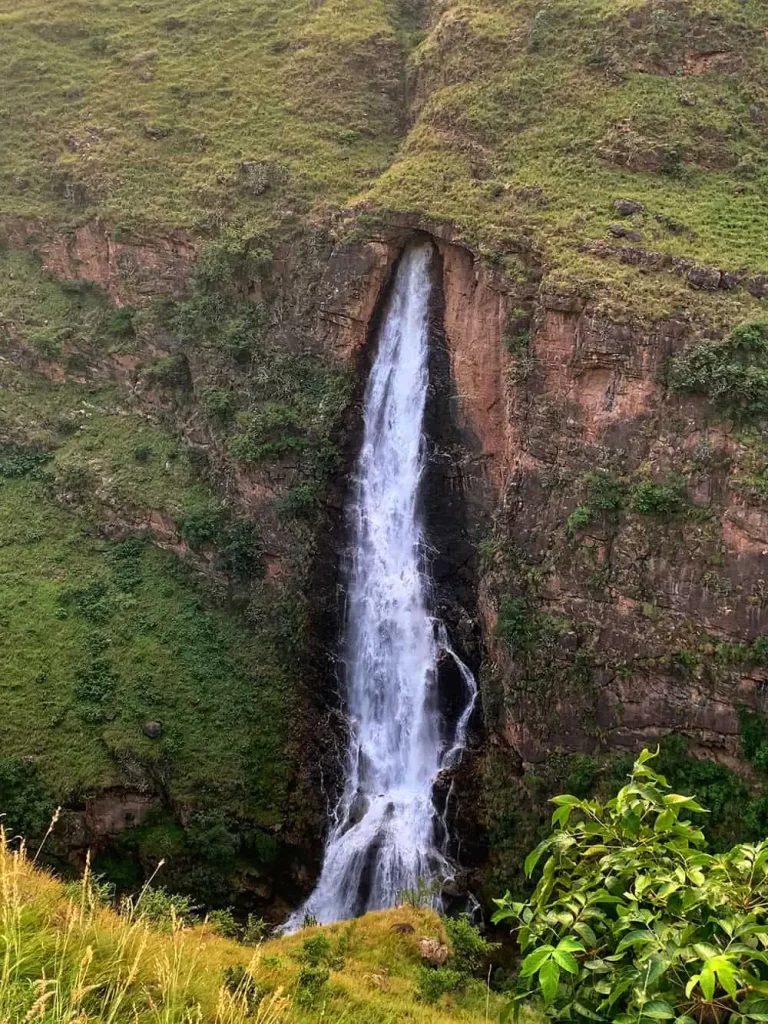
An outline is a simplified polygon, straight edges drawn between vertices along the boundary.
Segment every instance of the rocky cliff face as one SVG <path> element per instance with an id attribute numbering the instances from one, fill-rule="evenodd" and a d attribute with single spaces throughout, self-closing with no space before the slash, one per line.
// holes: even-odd
<path id="1" fill-rule="evenodd" d="M 109 376 L 130 390 L 133 403 L 151 417 L 170 419 L 191 448 L 201 453 L 219 493 L 262 525 L 267 580 L 281 588 L 300 578 L 311 582 L 301 733 L 305 740 L 301 807 L 304 856 L 310 863 L 319 855 L 325 791 L 332 787 L 341 732 L 334 668 L 339 563 L 344 554 L 344 479 L 356 452 L 362 391 L 376 314 L 398 255 L 415 230 L 430 233 L 440 253 L 442 303 L 435 313 L 434 397 L 428 427 L 433 448 L 427 497 L 441 610 L 481 679 L 485 726 L 460 780 L 467 799 L 457 825 L 467 833 L 492 825 L 499 801 L 484 804 L 488 771 L 502 762 L 526 803 L 525 779 L 561 757 L 632 752 L 672 732 L 687 737 L 694 754 L 749 773 L 741 748 L 739 708 L 766 710 L 766 670 L 751 645 L 766 629 L 768 517 L 762 495 L 750 482 L 761 438 L 718 415 L 705 400 L 671 393 L 665 382 L 670 359 L 707 338 L 708 327 L 690 316 L 640 319 L 552 284 L 534 263 L 514 279 L 490 264 L 441 225 L 395 217 L 369 239 L 335 242 L 325 233 L 298 236 L 277 251 L 269 273 L 240 281 L 241 297 L 268 310 L 268 343 L 299 358 L 321 359 L 349 373 L 354 382 L 332 428 L 340 456 L 309 533 L 286 520 L 283 501 L 308 482 L 300 461 L 284 455 L 262 463 L 237 458 L 220 423 L 200 415 L 211 381 L 245 395 L 244 366 L 224 365 L 211 347 L 184 345 L 170 332 L 149 327 L 136 355 L 109 357 Z M 8 223 L 5 232 L 12 245 L 35 243 L 50 272 L 99 285 L 116 304 L 141 305 L 154 295 L 181 296 L 190 286 L 198 244 L 185 234 L 147 242 L 116 242 L 103 224 L 90 225 L 65 238 L 46 233 L 40 224 Z M 89 834 L 111 835 L 148 811 L 121 792 L 92 800 L 83 813 Z M 174 397 L 147 386 L 142 367 L 161 357 L 183 360 L 186 384 Z M 160 544 L 195 559 L 167 517 L 150 515 L 143 521 Z M 482 841 L 464 848 L 469 861 L 486 857 Z M 297 864 L 291 885 L 307 885 L 308 872 Z M 296 555 L 306 545 L 299 577 Z"/>

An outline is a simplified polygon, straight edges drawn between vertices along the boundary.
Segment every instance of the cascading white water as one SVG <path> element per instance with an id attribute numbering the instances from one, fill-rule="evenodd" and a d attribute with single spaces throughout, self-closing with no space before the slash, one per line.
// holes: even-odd
<path id="1" fill-rule="evenodd" d="M 414 888 L 420 880 L 450 873 L 450 867 L 434 834 L 433 782 L 441 769 L 455 763 L 463 747 L 477 688 L 471 673 L 450 647 L 444 626 L 429 613 L 429 582 L 424 573 L 424 534 L 419 512 L 419 494 L 425 459 L 423 424 L 428 384 L 429 320 L 433 249 L 428 243 L 410 247 L 401 259 L 379 335 L 378 352 L 366 387 L 363 436 L 352 508 L 352 557 L 343 640 L 350 731 L 344 790 L 328 837 L 320 880 L 306 904 L 287 925 L 296 928 L 305 912 L 325 923 L 393 905 L 400 890 Z M 465 689 L 466 707 L 448 736 L 441 733 L 437 703 L 437 662 L 442 653 L 454 659 Z"/>

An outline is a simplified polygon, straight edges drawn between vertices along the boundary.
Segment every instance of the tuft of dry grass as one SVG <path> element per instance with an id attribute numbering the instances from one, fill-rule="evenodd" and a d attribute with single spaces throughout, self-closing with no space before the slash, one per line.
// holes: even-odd
<path id="1" fill-rule="evenodd" d="M 239 985 L 228 987 L 217 958 L 209 956 L 210 935 L 203 929 L 189 930 L 175 925 L 169 935 L 158 933 L 136 913 L 118 914 L 88 898 L 89 886 L 83 884 L 79 901 L 68 900 L 61 884 L 34 866 L 26 857 L 24 849 L 11 849 L 3 833 L 0 839 L 0 1023 L 7 1024 L 181 1024 L 209 1021 L 218 1024 L 278 1024 L 285 1019 L 290 1002 L 279 987 L 267 991 L 256 1009 L 248 997 L 248 982 L 255 976 L 261 951 L 253 952 Z"/>

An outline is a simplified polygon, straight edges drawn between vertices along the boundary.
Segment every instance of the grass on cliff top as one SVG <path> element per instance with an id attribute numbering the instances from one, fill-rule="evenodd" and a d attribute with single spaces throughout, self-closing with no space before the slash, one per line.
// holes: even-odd
<path id="1" fill-rule="evenodd" d="M 310 1024 L 323 1020 L 359 1024 L 441 1024 L 498 1021 L 505 1001 L 493 994 L 486 1005 L 484 986 L 478 982 L 478 993 L 427 1005 L 416 999 L 416 982 L 420 961 L 417 942 L 421 936 L 444 938 L 442 925 L 434 913 L 406 908 L 370 915 L 351 923 L 312 929 L 253 948 L 217 937 L 207 926 L 156 931 L 140 916 L 141 900 L 132 915 L 101 908 L 86 897 L 89 888 L 81 887 L 82 897 L 70 901 L 61 885 L 0 842 L 0 1020 L 63 1024 L 67 1021 L 143 1024 L 198 1022 L 202 1024 Z M 343 939 L 345 953 L 316 997 L 310 998 L 297 956 L 305 940 L 322 934 L 336 946 Z M 392 931 L 395 924 L 411 926 L 408 935 Z M 538 1019 L 523 1011 L 525 1024 Z"/>
<path id="2" fill-rule="evenodd" d="M 382 0 L 330 0 L 319 7 L 308 0 L 245 0 L 177 3 L 171 0 L 0 0 L 0 212 L 81 222 L 98 213 L 115 224 L 214 228 L 235 215 L 264 227 L 292 221 L 314 207 L 341 203 L 390 163 L 400 125 L 402 19 L 395 5 Z"/>
<path id="3" fill-rule="evenodd" d="M 470 242 L 513 273 L 526 273 L 515 252 L 532 250 L 564 286 L 625 297 L 643 286 L 640 273 L 584 251 L 595 242 L 636 245 L 726 268 L 768 269 L 768 10 L 762 0 L 530 0 L 449 0 L 422 33 L 423 7 L 412 0 L 331 0 L 318 6 L 306 0 L 188 3 L 182 9 L 170 1 L 0 0 L 0 213 L 45 216 L 59 222 L 81 222 L 98 215 L 120 228 L 186 226 L 207 232 L 235 220 L 243 231 L 288 233 L 310 214 L 326 216 L 339 206 L 364 201 L 377 211 L 402 211 L 453 222 Z M 646 213 L 620 222 L 640 240 L 614 239 L 615 199 L 629 196 L 644 202 Z M 405 62 L 410 61 L 409 88 L 404 89 Z"/>
<path id="4" fill-rule="evenodd" d="M 369 196 L 387 208 L 414 210 L 460 223 L 480 242 L 503 251 L 505 239 L 517 239 L 542 251 L 554 265 L 570 263 L 579 244 L 609 238 L 608 226 L 618 221 L 642 234 L 640 245 L 724 267 L 768 268 L 768 9 L 758 0 L 647 2 L 640 0 L 553 0 L 545 5 L 525 1 L 464 0 L 446 5 L 426 41 L 412 56 L 426 98 L 397 162 L 375 183 Z M 632 220 L 617 217 L 612 201 L 629 196 L 643 201 L 647 214 Z"/>

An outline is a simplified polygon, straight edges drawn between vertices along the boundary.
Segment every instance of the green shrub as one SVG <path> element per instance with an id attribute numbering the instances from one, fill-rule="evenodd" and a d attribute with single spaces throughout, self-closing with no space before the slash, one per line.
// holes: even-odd
<path id="1" fill-rule="evenodd" d="M 127 339 L 133 337 L 135 332 L 134 322 L 135 312 L 134 308 L 130 306 L 126 306 L 113 310 L 110 314 L 107 323 L 107 329 L 109 334 L 114 337 L 120 339 Z"/>
<path id="2" fill-rule="evenodd" d="M 297 981 L 297 1000 L 300 1005 L 305 1007 L 314 1005 L 326 986 L 330 976 L 329 970 L 323 966 L 312 966 L 306 965 L 301 968 Z"/>
<path id="3" fill-rule="evenodd" d="M 668 370 L 668 382 L 671 389 L 679 392 L 705 395 L 720 411 L 740 420 L 768 415 L 768 320 L 741 324 L 733 329 L 727 340 L 703 343 L 693 349 L 672 359 Z"/>
<path id="4" fill-rule="evenodd" d="M 570 622 L 555 615 L 536 611 L 525 598 L 505 596 L 500 602 L 496 628 L 497 637 L 505 641 L 513 652 L 530 654 L 539 648 L 553 646 L 559 637 L 570 628 Z"/>
<path id="5" fill-rule="evenodd" d="M 497 944 L 488 942 L 480 933 L 477 927 L 473 925 L 466 914 L 455 918 L 446 918 L 444 923 L 451 944 L 451 954 L 448 966 L 466 977 L 477 975 L 484 976 L 490 956 Z"/>
<path id="6" fill-rule="evenodd" d="M 188 389 L 190 385 L 189 367 L 186 357 L 180 354 L 163 356 L 157 359 L 147 367 L 144 373 L 147 382 L 158 387 L 173 389 Z"/>
<path id="7" fill-rule="evenodd" d="M 242 238 L 236 235 L 223 235 L 222 237 L 206 242 L 200 252 L 195 268 L 195 286 L 203 291 L 231 290 L 233 285 L 246 286 L 253 280 L 263 276 L 269 269 L 273 260 L 272 253 L 266 244 L 259 240 Z"/>
<path id="8" fill-rule="evenodd" d="M 226 908 L 210 911 L 207 916 L 207 921 L 212 930 L 217 934 L 225 938 L 238 939 L 240 932 L 240 928 L 234 917 L 231 908 Z"/>
<path id="9" fill-rule="evenodd" d="M 330 939 L 324 934 L 320 934 L 303 940 L 301 949 L 298 955 L 300 962 L 312 966 L 317 966 L 322 963 L 327 963 L 332 951 L 332 944 Z"/>
<path id="10" fill-rule="evenodd" d="M 293 489 L 280 500 L 279 507 L 280 514 L 291 519 L 309 519 L 316 513 L 320 497 L 320 488 L 315 484 L 303 484 Z"/>
<path id="11" fill-rule="evenodd" d="M 67 896 L 72 902 L 88 908 L 100 908 L 112 906 L 115 900 L 116 889 L 113 883 L 105 880 L 102 876 L 92 874 L 89 870 L 81 877 L 75 880 L 64 883 L 64 890 Z"/>
<path id="12" fill-rule="evenodd" d="M 514 901 L 508 892 L 498 903 L 494 922 L 517 921 L 517 938 L 525 955 L 516 988 L 516 1003 L 540 993 L 552 1020 L 605 1020 L 620 1024 L 640 1024 L 667 1019 L 689 1024 L 693 1022 L 765 1019 L 768 1014 L 768 960 L 763 951 L 768 945 L 768 842 L 737 846 L 725 854 L 708 854 L 704 833 L 688 819 L 704 810 L 693 798 L 671 793 L 665 779 L 648 766 L 654 755 L 645 750 L 636 760 L 629 783 L 607 804 L 566 795 L 555 798 L 554 831 L 529 854 L 524 868 L 529 876 L 545 856 L 541 878 L 528 904 Z"/>
<path id="13" fill-rule="evenodd" d="M 605 471 L 597 471 L 588 475 L 586 479 L 588 504 L 593 513 L 597 512 L 609 518 L 614 518 L 622 508 L 625 494 L 625 486 Z"/>
<path id="14" fill-rule="evenodd" d="M 641 481 L 633 490 L 631 507 L 633 512 L 643 515 L 661 518 L 668 518 L 682 511 L 685 504 L 679 488 L 673 486 L 656 484 L 651 481 Z"/>
<path id="15" fill-rule="evenodd" d="M 55 804 L 39 776 L 37 766 L 32 762 L 17 756 L 0 756 L 0 824 L 5 830 L 9 838 L 19 835 L 28 838 L 42 836 L 51 820 L 55 809 Z"/>
<path id="16" fill-rule="evenodd" d="M 236 397 L 234 391 L 218 387 L 209 386 L 202 389 L 202 400 L 208 414 L 212 419 L 221 424 L 225 424 L 231 421 L 236 409 Z"/>
<path id="17" fill-rule="evenodd" d="M 592 513 L 589 506 L 579 506 L 568 516 L 567 523 L 567 528 L 569 532 L 574 533 L 587 528 L 590 524 L 592 517 Z"/>
<path id="18" fill-rule="evenodd" d="M 263 997 L 255 978 L 243 964 L 236 964 L 225 967 L 222 972 L 222 976 L 225 987 L 235 998 L 237 1003 L 241 1006 L 250 1014 L 255 1013 Z"/>
<path id="19" fill-rule="evenodd" d="M 239 461 L 260 462 L 278 459 L 292 452 L 300 452 L 308 446 L 304 430 L 299 423 L 298 411 L 290 406 L 279 403 L 269 403 L 244 418 L 245 432 L 232 437 L 230 446 L 232 453 Z"/>
<path id="20" fill-rule="evenodd" d="M 180 926 L 189 926 L 193 921 L 196 908 L 188 896 L 166 892 L 165 888 L 146 885 L 136 897 L 127 897 L 122 902 L 122 912 L 132 917 L 146 920 L 159 930 L 169 932 Z"/>
<path id="21" fill-rule="evenodd" d="M 263 547 L 256 527 L 251 521 L 243 519 L 232 519 L 223 523 L 214 535 L 219 552 L 219 567 L 237 579 L 245 579 L 263 575 L 264 567 Z"/>
<path id="22" fill-rule="evenodd" d="M 456 991 L 461 987 L 465 980 L 461 972 L 448 967 L 433 968 L 421 965 L 418 970 L 416 993 L 418 999 L 425 1003 L 432 1004 L 436 1003 L 447 993 Z"/>
<path id="23" fill-rule="evenodd" d="M 0 476 L 8 478 L 19 478 L 24 477 L 39 478 L 42 474 L 42 469 L 53 457 L 53 453 L 42 450 L 38 448 L 13 445 L 0 446 Z"/>
<path id="24" fill-rule="evenodd" d="M 224 517 L 224 513 L 220 505 L 214 501 L 189 503 L 176 518 L 176 524 L 180 535 L 192 548 L 198 548 L 214 542 Z"/>

